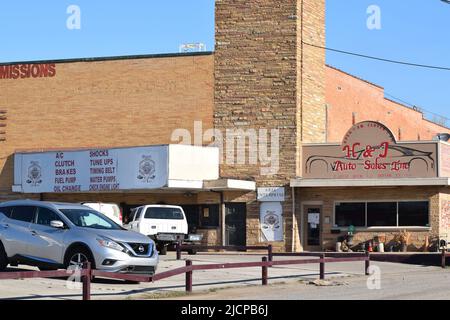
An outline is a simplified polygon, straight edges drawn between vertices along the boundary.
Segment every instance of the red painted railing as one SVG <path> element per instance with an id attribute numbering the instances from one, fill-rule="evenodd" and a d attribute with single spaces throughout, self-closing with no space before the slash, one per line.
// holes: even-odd
<path id="1" fill-rule="evenodd" d="M 214 264 L 205 264 L 193 265 L 192 260 L 186 260 L 186 266 L 159 273 L 153 276 L 112 273 L 91 269 L 90 263 L 85 264 L 84 268 L 80 270 L 44 271 L 8 272 L 0 273 L 0 279 L 48 278 L 61 277 L 67 277 L 76 273 L 80 276 L 83 284 L 82 294 L 83 300 L 90 300 L 91 296 L 91 281 L 94 276 L 131 281 L 142 282 L 153 282 L 179 275 L 185 273 L 185 286 L 186 292 L 192 292 L 193 284 L 193 272 L 200 270 L 210 270 L 240 268 L 261 267 L 261 277 L 262 285 L 267 285 L 269 276 L 268 271 L 268 267 L 287 265 L 319 264 L 319 273 L 320 279 L 325 279 L 325 263 L 327 263 L 365 261 L 365 267 L 364 272 L 367 276 L 370 263 L 370 255 L 363 255 L 347 257 L 328 258 L 323 254 L 317 254 L 319 258 L 310 259 L 271 261 L 267 257 L 263 257 L 261 262 L 230 263 Z"/>
<path id="2" fill-rule="evenodd" d="M 220 251 L 218 250 L 225 251 L 235 251 L 233 252 L 253 250 L 256 251 L 258 250 L 267 251 L 268 255 L 269 261 L 273 261 L 273 249 L 272 245 L 264 246 L 218 246 L 196 245 L 182 245 L 181 243 L 177 243 L 175 246 L 177 260 L 181 260 L 182 251 L 186 251 L 205 252 L 213 250 Z"/>

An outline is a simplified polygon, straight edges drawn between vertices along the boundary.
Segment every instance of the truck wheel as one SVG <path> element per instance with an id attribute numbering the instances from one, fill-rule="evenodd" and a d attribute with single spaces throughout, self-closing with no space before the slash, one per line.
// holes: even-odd
<path id="1" fill-rule="evenodd" d="M 193 249 L 189 249 L 191 250 L 188 250 L 188 254 L 191 255 L 196 255 L 197 254 L 197 250 Z"/>
<path id="2" fill-rule="evenodd" d="M 158 250 L 160 255 L 167 255 L 167 246 L 165 245 L 161 245 Z"/>
<path id="3" fill-rule="evenodd" d="M 6 252 L 5 251 L 2 243 L 0 241 L 0 271 L 4 271 L 8 265 L 9 264 Z"/>

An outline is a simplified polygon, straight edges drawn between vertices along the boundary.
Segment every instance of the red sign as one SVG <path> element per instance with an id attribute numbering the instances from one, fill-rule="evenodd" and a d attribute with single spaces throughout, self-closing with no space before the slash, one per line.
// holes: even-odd
<path id="1" fill-rule="evenodd" d="M 344 171 L 340 169 L 347 167 L 351 170 L 357 170 L 357 165 L 354 160 L 363 160 L 363 164 L 364 170 L 384 170 L 389 169 L 394 172 L 404 170 L 410 170 L 410 163 L 409 159 L 394 161 L 387 161 L 388 154 L 392 146 L 396 144 L 396 139 L 390 130 L 382 124 L 376 122 L 366 121 L 358 124 L 351 128 L 345 136 L 343 142 L 343 151 L 346 155 L 346 159 L 348 159 L 348 165 L 342 165 L 343 161 L 336 161 L 337 166 L 335 167 L 336 171 Z"/>
<path id="2" fill-rule="evenodd" d="M 54 77 L 56 74 L 56 64 L 18 64 L 16 65 L 0 65 L 0 79 L 18 79 L 35 78 L 39 78 Z"/>
<path id="3" fill-rule="evenodd" d="M 437 177 L 436 165 L 437 143 L 412 143 L 398 144 L 392 132 L 385 126 L 377 122 L 365 121 L 352 127 L 345 136 L 341 145 L 305 145 L 303 149 L 304 169 L 303 178 L 360 179 L 403 178 L 424 177 Z"/>

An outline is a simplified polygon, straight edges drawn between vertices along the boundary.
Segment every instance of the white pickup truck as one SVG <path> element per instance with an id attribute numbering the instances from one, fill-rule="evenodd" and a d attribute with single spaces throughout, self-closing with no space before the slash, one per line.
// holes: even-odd
<path id="1" fill-rule="evenodd" d="M 166 255 L 168 246 L 178 242 L 187 243 L 197 243 L 201 241 L 203 236 L 201 235 L 188 233 L 188 225 L 185 214 L 182 208 L 178 206 L 166 205 L 146 205 L 132 209 L 129 221 L 124 227 L 130 230 L 139 232 L 149 237 L 154 240 L 161 255 Z"/>

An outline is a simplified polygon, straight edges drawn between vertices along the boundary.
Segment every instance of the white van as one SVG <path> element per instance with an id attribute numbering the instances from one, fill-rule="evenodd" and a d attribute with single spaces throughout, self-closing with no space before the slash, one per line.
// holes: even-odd
<path id="1" fill-rule="evenodd" d="M 117 204 L 111 203 L 90 202 L 80 203 L 83 205 L 90 207 L 90 208 L 99 212 L 105 215 L 121 226 L 122 226 L 123 222 L 122 212 L 120 208 Z"/>
<path id="2" fill-rule="evenodd" d="M 202 235 L 192 234 L 188 234 L 188 225 L 184 211 L 181 206 L 163 205 L 145 205 L 133 209 L 129 218 L 129 223 L 124 227 L 130 230 L 139 232 L 153 239 L 156 243 L 158 250 L 162 256 L 167 253 L 167 247 L 178 242 L 198 242 L 202 240 Z"/>

